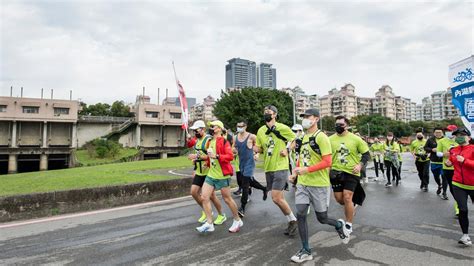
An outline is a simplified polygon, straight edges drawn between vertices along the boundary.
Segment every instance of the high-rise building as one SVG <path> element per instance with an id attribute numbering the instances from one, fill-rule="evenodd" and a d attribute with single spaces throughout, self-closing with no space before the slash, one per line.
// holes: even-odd
<path id="1" fill-rule="evenodd" d="M 377 113 L 385 117 L 391 118 L 392 119 L 396 119 L 396 108 L 395 93 L 394 95 L 393 90 L 390 86 L 386 85 L 383 85 L 376 93 L 374 111 L 374 113 Z"/>
<path id="2" fill-rule="evenodd" d="M 257 68 L 255 62 L 244 59 L 234 58 L 229 60 L 226 66 L 226 89 L 231 88 L 257 87 Z"/>
<path id="3" fill-rule="evenodd" d="M 258 85 L 256 86 L 263 88 L 276 89 L 276 69 L 272 68 L 272 64 L 265 63 L 261 63 L 259 66 L 257 71 L 258 75 Z"/>
<path id="4" fill-rule="evenodd" d="M 199 120 L 210 121 L 216 120 L 216 118 L 213 113 L 214 107 L 216 100 L 210 95 L 205 98 L 204 97 L 203 103 L 199 103 L 195 105 L 190 108 L 190 120 L 193 121 Z"/>
<path id="5" fill-rule="evenodd" d="M 320 102 L 321 110 L 320 109 L 321 116 L 336 116 L 343 115 L 350 119 L 351 118 L 358 115 L 357 101 L 357 97 L 355 94 L 355 87 L 351 84 L 347 84 L 339 90 L 335 89 L 335 88 L 329 91 L 329 94 L 320 98 Z"/>

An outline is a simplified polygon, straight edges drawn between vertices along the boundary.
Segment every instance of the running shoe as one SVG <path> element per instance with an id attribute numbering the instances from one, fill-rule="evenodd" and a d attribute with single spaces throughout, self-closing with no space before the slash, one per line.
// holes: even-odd
<path id="1" fill-rule="evenodd" d="M 438 186 L 438 188 L 436 192 L 437 195 L 440 195 L 442 191 L 442 186 Z"/>
<path id="2" fill-rule="evenodd" d="M 344 234 L 347 236 L 341 241 L 345 244 L 348 244 L 350 240 L 350 236 L 352 232 L 352 226 L 351 226 L 346 223 L 343 228 Z"/>
<path id="3" fill-rule="evenodd" d="M 338 219 L 336 224 L 335 228 L 338 234 L 342 241 L 343 239 L 343 242 L 346 237 L 346 234 L 344 233 L 345 221 L 342 219 Z"/>
<path id="4" fill-rule="evenodd" d="M 298 228 L 297 221 L 290 221 L 284 233 L 286 235 L 292 237 L 296 235 L 297 229 Z"/>
<path id="5" fill-rule="evenodd" d="M 472 244 L 472 242 L 469 236 L 470 235 L 464 234 L 458 242 L 458 243 L 463 245 L 466 246 L 471 246 Z"/>
<path id="6" fill-rule="evenodd" d="M 215 229 L 213 224 L 210 224 L 206 222 L 204 224 L 199 227 L 196 228 L 197 231 L 201 233 L 209 232 L 213 232 Z"/>
<path id="7" fill-rule="evenodd" d="M 237 196 L 241 196 L 241 189 L 240 188 L 234 192 L 232 193 Z"/>
<path id="8" fill-rule="evenodd" d="M 295 262 L 296 263 L 301 263 L 307 261 L 313 260 L 313 256 L 312 256 L 311 252 L 308 251 L 304 248 L 301 249 L 301 250 L 297 252 L 294 256 L 291 257 L 291 261 Z"/>
<path id="9" fill-rule="evenodd" d="M 426 186 L 424 186 L 423 189 L 424 192 L 428 192 L 428 187 Z"/>
<path id="10" fill-rule="evenodd" d="M 240 229 L 243 225 L 243 221 L 241 220 L 238 221 L 234 220 L 232 225 L 229 229 L 229 232 L 234 233 L 236 233 L 240 231 Z"/>
<path id="11" fill-rule="evenodd" d="M 449 199 L 446 194 L 442 194 L 441 197 L 441 199 L 445 200 L 449 200 Z"/>
<path id="12" fill-rule="evenodd" d="M 385 184 L 385 187 L 392 187 L 392 183 L 389 182 Z"/>
<path id="13" fill-rule="evenodd" d="M 379 180 L 377 176 L 376 178 L 373 179 L 374 182 L 377 182 Z"/>
<path id="14" fill-rule="evenodd" d="M 227 219 L 225 214 L 219 214 L 216 218 L 214 222 L 215 225 L 222 225 Z"/>
<path id="15" fill-rule="evenodd" d="M 205 213 L 203 210 L 201 216 L 198 220 L 198 222 L 202 224 L 202 223 L 206 222 L 207 218 Z"/>

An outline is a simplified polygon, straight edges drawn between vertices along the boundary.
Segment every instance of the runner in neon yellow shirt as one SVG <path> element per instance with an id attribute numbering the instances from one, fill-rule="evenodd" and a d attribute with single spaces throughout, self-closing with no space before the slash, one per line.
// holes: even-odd
<path id="1" fill-rule="evenodd" d="M 344 234 L 343 243 L 348 243 L 352 232 L 352 223 L 354 215 L 354 207 L 353 198 L 355 189 L 363 190 L 360 184 L 360 172 L 362 168 L 370 159 L 369 149 L 367 143 L 357 136 L 348 131 L 349 121 L 345 116 L 338 116 L 336 119 L 336 134 L 329 137 L 331 143 L 332 155 L 331 183 L 335 198 L 337 202 L 344 206 L 346 220 L 343 227 Z M 363 198 L 359 204 L 362 205 Z"/>
<path id="2" fill-rule="evenodd" d="M 284 235 L 296 236 L 297 226 L 296 218 L 284 197 L 284 191 L 289 175 L 289 166 L 288 149 L 294 146 L 295 135 L 289 127 L 276 121 L 278 111 L 275 106 L 270 105 L 264 108 L 264 115 L 265 125 L 258 130 L 256 144 L 254 151 L 258 153 L 263 153 L 264 157 L 264 167 L 267 184 L 267 190 L 271 190 L 273 202 L 277 205 L 288 220 L 288 225 Z"/>

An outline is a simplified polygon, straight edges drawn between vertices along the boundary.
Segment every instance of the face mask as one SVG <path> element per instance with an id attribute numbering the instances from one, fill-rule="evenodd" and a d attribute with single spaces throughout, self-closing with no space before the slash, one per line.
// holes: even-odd
<path id="1" fill-rule="evenodd" d="M 312 127 L 314 123 L 313 122 L 312 120 L 308 119 L 306 119 L 306 118 L 302 120 L 302 125 L 304 129 L 308 129 Z"/>
<path id="2" fill-rule="evenodd" d="M 459 136 L 455 138 L 455 142 L 460 145 L 465 144 L 466 142 L 466 138 L 463 136 Z"/>
<path id="3" fill-rule="evenodd" d="M 345 130 L 346 129 L 342 126 L 338 125 L 336 125 L 335 130 L 338 134 L 342 134 Z"/>
<path id="4" fill-rule="evenodd" d="M 243 133 L 244 132 L 244 128 L 239 127 L 238 126 L 236 130 L 238 134 L 239 133 Z"/>
<path id="5" fill-rule="evenodd" d="M 452 132 L 446 132 L 445 135 L 447 138 L 452 138 Z"/>
<path id="6" fill-rule="evenodd" d="M 393 139 L 393 137 L 387 137 L 388 142 L 389 141 L 392 141 Z"/>
<path id="7" fill-rule="evenodd" d="M 212 136 L 214 135 L 214 130 L 210 128 L 209 127 L 208 134 Z"/>
<path id="8" fill-rule="evenodd" d="M 264 114 L 264 118 L 265 122 L 270 122 L 272 119 L 272 114 Z"/>
<path id="9" fill-rule="evenodd" d="M 198 132 L 195 132 L 196 139 L 197 138 L 201 138 L 202 136 L 202 134 Z"/>
<path id="10" fill-rule="evenodd" d="M 417 139 L 420 140 L 424 139 L 423 138 L 423 136 L 421 135 L 417 135 Z"/>

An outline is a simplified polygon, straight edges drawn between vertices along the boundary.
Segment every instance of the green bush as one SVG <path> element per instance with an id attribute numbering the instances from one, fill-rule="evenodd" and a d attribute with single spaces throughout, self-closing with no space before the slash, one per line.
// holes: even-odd
<path id="1" fill-rule="evenodd" d="M 109 157 L 114 158 L 120 153 L 121 145 L 117 142 L 111 140 L 103 139 L 95 139 L 92 143 L 95 148 L 95 152 L 97 157 L 100 158 L 104 158 Z"/>

